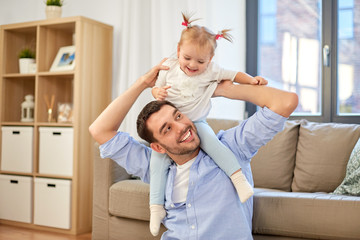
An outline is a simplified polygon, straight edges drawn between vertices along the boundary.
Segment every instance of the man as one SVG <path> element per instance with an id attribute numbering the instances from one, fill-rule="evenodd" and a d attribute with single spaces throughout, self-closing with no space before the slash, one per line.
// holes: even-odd
<path id="1" fill-rule="evenodd" d="M 167 153 L 174 162 L 170 167 L 166 189 L 165 207 L 167 214 L 163 222 L 168 230 L 162 235 L 162 239 L 252 239 L 251 226 L 253 207 L 252 197 L 246 203 L 241 203 L 229 178 L 199 146 L 200 141 L 194 124 L 173 106 L 167 102 L 152 102 L 147 105 L 140 114 L 137 122 L 139 135 L 149 141 L 151 149 L 137 142 L 126 133 L 117 131 L 120 125 L 131 107 L 143 90 L 154 85 L 159 71 L 169 69 L 160 63 L 138 79 L 131 87 L 109 105 L 94 122 L 89 129 L 95 140 L 101 144 L 100 148 L 102 157 L 108 157 L 113 159 L 130 173 L 139 176 L 144 182 L 149 182 L 149 162 L 152 150 L 162 153 Z M 284 122 L 297 106 L 298 99 L 296 94 L 264 86 L 234 85 L 228 81 L 223 81 L 214 92 L 214 96 L 221 96 L 231 88 L 237 88 L 237 92 L 244 99 L 260 106 L 261 110 L 235 128 L 220 132 L 218 136 L 221 141 L 234 152 L 249 183 L 253 184 L 250 161 L 260 147 L 272 139 L 275 134 L 283 129 Z"/>

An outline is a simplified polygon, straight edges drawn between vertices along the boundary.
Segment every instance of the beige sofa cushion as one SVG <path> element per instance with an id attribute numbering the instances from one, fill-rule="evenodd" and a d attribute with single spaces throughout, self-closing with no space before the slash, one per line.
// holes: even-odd
<path id="1" fill-rule="evenodd" d="M 217 119 L 209 118 L 206 121 L 216 134 L 221 130 L 226 130 L 234 127 L 238 125 L 239 125 L 239 121 L 237 120 L 218 119 Z"/>
<path id="2" fill-rule="evenodd" d="M 350 124 L 322 123 L 316 123 L 303 120 L 300 127 L 298 144 L 296 156 L 296 163 L 294 173 L 294 177 L 292 185 L 292 191 L 299 192 L 333 192 L 337 186 L 341 183 L 345 176 L 347 163 L 352 150 L 360 135 L 360 125 Z"/>
<path id="3" fill-rule="evenodd" d="M 264 188 L 271 188 L 286 191 L 290 191 L 295 163 L 295 157 L 300 121 L 287 121 L 284 130 L 276 135 L 275 137 L 264 146 L 260 148 L 257 154 L 252 158 L 251 164 L 254 182 L 255 187 Z"/>
<path id="4" fill-rule="evenodd" d="M 253 229 L 253 233 L 258 234 L 264 234 L 317 239 L 359 239 L 360 233 L 360 229 L 359 225 L 360 219 L 360 197 L 334 195 L 323 193 L 309 193 L 287 192 L 281 192 L 268 189 L 255 189 L 254 200 Z"/>
<path id="5" fill-rule="evenodd" d="M 109 211 L 112 215 L 120 217 L 130 218 L 139 220 L 150 221 L 149 200 L 149 184 L 144 183 L 140 180 L 124 180 L 114 184 L 110 187 L 109 200 Z"/>

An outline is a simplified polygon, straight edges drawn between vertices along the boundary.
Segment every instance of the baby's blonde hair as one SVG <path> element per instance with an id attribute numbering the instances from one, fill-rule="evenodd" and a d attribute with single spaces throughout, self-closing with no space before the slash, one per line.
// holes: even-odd
<path id="1" fill-rule="evenodd" d="M 183 13 L 182 12 L 183 20 L 184 20 L 183 25 L 187 27 L 182 32 L 178 46 L 179 48 L 184 42 L 188 42 L 192 43 L 197 44 L 199 48 L 204 49 L 209 49 L 210 51 L 211 56 L 213 56 L 214 55 L 217 44 L 216 40 L 220 37 L 221 37 L 231 42 L 232 42 L 232 38 L 230 34 L 227 32 L 231 31 L 229 29 L 225 29 L 221 31 L 217 34 L 212 33 L 210 30 L 205 27 L 197 25 L 191 25 L 191 23 L 197 20 L 199 19 L 197 19 L 191 20 L 192 15 L 187 15 Z"/>

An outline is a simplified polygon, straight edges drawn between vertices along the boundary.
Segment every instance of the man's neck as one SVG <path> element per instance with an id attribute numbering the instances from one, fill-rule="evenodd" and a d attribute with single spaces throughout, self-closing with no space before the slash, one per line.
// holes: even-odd
<path id="1" fill-rule="evenodd" d="M 183 155 L 177 155 L 168 153 L 169 156 L 176 164 L 181 165 L 185 164 L 186 163 L 196 157 L 199 153 L 200 148 L 197 149 L 197 150 L 192 153 Z"/>

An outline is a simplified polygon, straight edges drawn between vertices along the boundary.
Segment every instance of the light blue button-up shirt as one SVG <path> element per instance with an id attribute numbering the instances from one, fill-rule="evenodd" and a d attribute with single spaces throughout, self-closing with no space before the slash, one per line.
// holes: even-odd
<path id="1" fill-rule="evenodd" d="M 163 234 L 161 239 L 168 240 L 190 240 L 194 239 L 201 240 L 224 240 L 251 239 L 253 204 L 252 196 L 246 203 L 241 203 L 230 179 L 205 152 L 200 151 L 190 170 L 187 200 L 183 203 L 173 203 L 172 198 L 173 185 L 176 172 L 176 164 L 170 166 L 166 189 L 166 195 L 165 206 L 167 213 L 163 223 L 168 230 Z M 265 107 L 257 112 L 251 117 L 243 121 L 236 127 L 219 133 L 218 137 L 222 143 L 229 147 L 234 153 L 239 161 L 243 172 L 250 184 L 253 185 L 253 181 L 250 164 L 251 159 L 262 145 L 264 145 L 283 129 L 286 119 Z M 111 158 L 126 169 L 128 173 L 138 176 L 145 182 L 149 183 L 149 164 L 151 153 L 151 149 L 138 142 L 126 133 L 119 132 L 112 139 L 100 146 L 101 156 L 105 158 Z"/>

